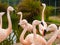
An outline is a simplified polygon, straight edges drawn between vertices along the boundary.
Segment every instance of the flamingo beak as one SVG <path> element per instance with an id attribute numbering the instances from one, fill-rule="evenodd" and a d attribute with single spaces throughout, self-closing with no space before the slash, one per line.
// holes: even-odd
<path id="1" fill-rule="evenodd" d="M 44 30 L 44 36 L 45 36 L 47 31 L 46 30 L 45 28 Z"/>
<path id="2" fill-rule="evenodd" d="M 44 36 L 45 36 L 47 31 L 44 29 L 45 30 L 40 30 L 41 35 Z"/>
<path id="3" fill-rule="evenodd" d="M 18 22 L 18 30 L 20 26 Z"/>
<path id="4" fill-rule="evenodd" d="M 16 10 L 13 10 L 13 13 L 16 13 Z"/>

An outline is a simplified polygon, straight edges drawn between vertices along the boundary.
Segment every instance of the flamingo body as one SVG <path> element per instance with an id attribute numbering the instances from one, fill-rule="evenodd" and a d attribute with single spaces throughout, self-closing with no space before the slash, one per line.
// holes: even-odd
<path id="1" fill-rule="evenodd" d="M 14 10 L 13 7 L 9 6 L 7 9 L 7 14 L 8 24 L 8 28 L 4 29 L 2 27 L 2 17 L 1 19 L 0 17 L 1 21 L 0 25 L 1 23 L 0 27 L 1 25 L 0 30 L 0 43 L 6 39 L 10 34 L 12 31 L 12 25 L 10 15 L 10 11 L 13 11 Z M 2 15 L 1 14 L 1 16 L 2 16 Z"/>

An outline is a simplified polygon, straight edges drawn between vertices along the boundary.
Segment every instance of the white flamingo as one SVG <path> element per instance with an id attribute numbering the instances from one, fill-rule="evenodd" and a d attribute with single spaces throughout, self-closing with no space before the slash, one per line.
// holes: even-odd
<path id="1" fill-rule="evenodd" d="M 33 29 L 32 25 L 28 23 L 26 19 L 22 19 L 22 12 L 19 12 L 16 14 L 21 15 L 20 20 L 18 24 L 24 29 L 25 27 L 25 23 L 27 22 L 28 29 L 26 30 L 29 30 L 31 32 Z"/>
<path id="2" fill-rule="evenodd" d="M 12 25 L 10 15 L 10 11 L 13 11 L 14 10 L 13 7 L 9 6 L 7 9 L 7 14 L 8 24 L 8 28 L 5 29 L 1 28 L 0 29 L 0 43 L 6 39 L 8 37 L 12 30 Z"/>
<path id="3" fill-rule="evenodd" d="M 6 13 L 4 12 L 0 12 L 0 28 L 2 28 L 2 16 Z"/>

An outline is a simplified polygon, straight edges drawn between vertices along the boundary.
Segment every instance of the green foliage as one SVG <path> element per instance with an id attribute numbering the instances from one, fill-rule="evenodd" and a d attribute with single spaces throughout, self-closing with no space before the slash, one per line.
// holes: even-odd
<path id="1" fill-rule="evenodd" d="M 6 12 L 6 10 L 8 6 L 9 5 L 5 3 L 1 3 L 0 1 L 0 12 Z"/>
<path id="2" fill-rule="evenodd" d="M 33 17 L 39 15 L 40 15 L 41 11 L 41 4 L 40 0 L 35 1 L 37 0 L 22 0 L 18 5 L 18 11 L 22 11 L 23 13 L 23 17 L 27 19 L 29 21 L 35 20 L 34 19 Z"/>
<path id="3" fill-rule="evenodd" d="M 49 16 L 54 15 L 54 7 L 50 6 L 47 6 L 46 9 L 45 13 L 46 17 L 45 19 L 48 20 Z"/>

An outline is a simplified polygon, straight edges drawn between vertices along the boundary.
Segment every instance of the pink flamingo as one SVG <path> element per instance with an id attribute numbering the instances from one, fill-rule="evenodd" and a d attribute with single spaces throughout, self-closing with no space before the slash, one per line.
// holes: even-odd
<path id="1" fill-rule="evenodd" d="M 48 26 L 46 30 L 49 31 L 53 31 L 54 33 L 48 41 L 46 41 L 47 43 L 45 44 L 49 45 L 53 45 L 52 44 L 56 39 L 59 33 L 60 33 L 60 29 L 57 29 L 57 26 L 54 24 L 52 24 Z"/>
<path id="2" fill-rule="evenodd" d="M 39 27 L 39 29 L 40 27 L 39 32 L 43 31 L 45 36 L 46 27 L 47 29 L 47 24 L 44 20 L 44 13 L 46 6 L 46 4 L 42 3 L 43 8 L 42 13 L 42 18 L 41 23 Z"/>
<path id="3" fill-rule="evenodd" d="M 46 6 L 46 4 L 42 3 L 43 7 L 42 14 L 42 22 L 44 27 L 47 28 L 47 25 L 45 21 L 44 20 L 44 13 Z"/>
<path id="4" fill-rule="evenodd" d="M 2 16 L 6 13 L 4 12 L 0 12 L 0 28 L 2 28 Z"/>
<path id="5" fill-rule="evenodd" d="M 7 14 L 8 24 L 8 28 L 5 29 L 1 28 L 0 29 L 0 43 L 6 39 L 8 37 L 12 30 L 12 25 L 10 15 L 10 11 L 13 11 L 14 10 L 13 7 L 9 6 L 7 9 Z"/>
<path id="6" fill-rule="evenodd" d="M 37 34 L 36 33 L 36 25 L 39 25 L 41 22 L 37 20 L 34 20 L 32 24 L 33 26 L 33 33 L 34 45 L 46 45 L 47 43 L 45 39 L 41 36 Z M 43 34 L 42 32 L 41 34 Z"/>
<path id="7" fill-rule="evenodd" d="M 60 29 L 56 29 L 58 30 L 54 29 L 57 31 L 55 31 L 53 36 L 48 40 L 47 45 L 52 45 L 52 44 L 56 39 L 59 33 L 60 33 Z"/>
<path id="8" fill-rule="evenodd" d="M 20 26 L 24 29 L 21 35 L 20 36 L 20 42 L 24 45 L 32 45 L 33 43 L 33 34 L 26 35 L 28 36 L 26 37 L 24 41 L 24 36 L 26 32 L 26 31 L 31 30 L 33 30 L 33 26 L 26 21 L 28 20 L 23 19 L 22 21 L 22 12 L 19 12 L 16 14 L 21 15 L 19 25 L 22 25 Z M 33 21 L 36 23 L 38 23 L 38 20 Z"/>
<path id="9" fill-rule="evenodd" d="M 40 21 L 36 20 L 34 20 L 32 24 L 33 26 L 33 33 L 28 35 L 27 35 L 25 39 L 24 38 L 25 33 L 29 30 L 27 30 L 28 25 L 27 27 L 27 22 L 24 24 L 26 24 L 24 29 L 21 35 L 20 36 L 20 42 L 24 45 L 49 45 L 47 44 L 51 45 L 52 45 L 52 44 L 55 40 L 59 31 L 58 32 L 56 31 L 54 35 L 47 41 L 41 36 L 37 34 L 36 33 L 36 25 L 39 25 L 40 23 Z"/>
<path id="10" fill-rule="evenodd" d="M 55 28 L 55 30 L 56 30 L 51 38 L 47 41 L 41 36 L 42 37 L 38 36 L 37 37 L 35 25 L 33 22 L 33 29 L 34 37 L 34 41 L 35 45 L 52 45 L 52 44 L 56 39 L 59 33 L 60 33 L 60 28 L 59 30 Z M 38 23 L 38 25 L 39 25 L 39 24 Z M 55 27 L 56 27 L 56 26 L 55 25 Z M 39 37 L 39 38 L 38 39 L 38 37 Z M 42 41 L 41 42 L 41 40 L 42 40 Z"/>
<path id="11" fill-rule="evenodd" d="M 20 41 L 23 45 L 35 45 L 35 42 L 34 42 L 34 36 L 36 36 L 37 35 L 37 40 L 40 40 L 38 41 L 40 45 L 40 42 L 42 42 L 42 44 L 46 44 L 46 40 L 44 40 L 44 38 L 41 37 L 40 35 L 37 34 L 36 35 L 34 35 L 36 31 L 35 28 L 36 28 L 36 25 L 40 24 L 40 21 L 37 20 L 34 20 L 32 24 L 33 24 L 34 29 L 33 30 L 35 31 L 32 33 L 27 35 L 26 38 L 24 39 L 24 36 L 28 28 L 29 27 L 26 24 L 25 27 L 21 35 L 20 35 Z M 27 22 L 26 23 L 27 23 Z M 40 41 L 40 42 L 39 41 Z"/>
<path id="12" fill-rule="evenodd" d="M 33 29 L 32 25 L 26 22 L 28 21 L 26 19 L 22 19 L 22 12 L 19 12 L 16 14 L 21 15 L 20 20 L 18 24 L 24 29 L 25 27 L 25 23 L 27 23 L 28 28 L 29 31 L 31 32 Z"/>

